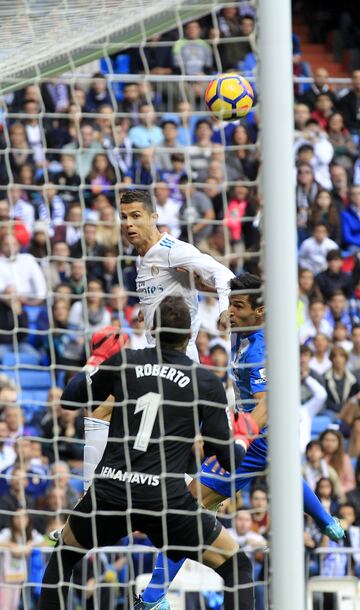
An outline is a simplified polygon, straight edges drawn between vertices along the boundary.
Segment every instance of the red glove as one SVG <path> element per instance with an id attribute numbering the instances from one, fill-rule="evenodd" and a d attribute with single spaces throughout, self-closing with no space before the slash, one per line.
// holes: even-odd
<path id="1" fill-rule="evenodd" d="M 129 337 L 126 333 L 122 333 L 118 327 L 108 326 L 96 332 L 92 335 L 90 343 L 91 350 L 91 354 L 86 364 L 96 367 L 107 359 L 119 352 L 124 346 Z"/>
<path id="2" fill-rule="evenodd" d="M 244 447 L 247 450 L 249 446 L 255 439 L 259 433 L 259 428 L 251 414 L 241 411 L 235 413 L 231 412 L 231 420 L 233 435 L 236 442 L 240 442 Z"/>

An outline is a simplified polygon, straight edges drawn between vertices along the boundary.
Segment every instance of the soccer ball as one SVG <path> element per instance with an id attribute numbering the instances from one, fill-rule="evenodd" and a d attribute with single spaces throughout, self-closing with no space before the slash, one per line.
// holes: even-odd
<path id="1" fill-rule="evenodd" d="M 243 77 L 236 73 L 224 73 L 219 75 L 216 79 L 210 82 L 205 92 L 205 101 L 210 111 L 218 118 L 222 120 L 234 120 L 246 116 L 252 107 L 254 99 L 254 95 L 253 90 L 249 82 Z"/>

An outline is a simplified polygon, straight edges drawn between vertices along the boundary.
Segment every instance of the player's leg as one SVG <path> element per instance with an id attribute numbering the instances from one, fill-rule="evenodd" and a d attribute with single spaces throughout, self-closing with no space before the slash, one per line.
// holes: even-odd
<path id="1" fill-rule="evenodd" d="M 62 532 L 61 537 L 54 548 L 44 574 L 39 602 L 38 610 L 63 610 L 67 607 L 66 603 L 70 579 L 75 565 L 91 548 L 116 544 L 120 538 L 128 534 L 126 518 L 112 514 L 111 515 L 97 514 L 96 509 L 103 511 L 110 510 L 114 511 L 114 508 L 96 498 L 92 487 L 80 501 L 66 523 Z"/>

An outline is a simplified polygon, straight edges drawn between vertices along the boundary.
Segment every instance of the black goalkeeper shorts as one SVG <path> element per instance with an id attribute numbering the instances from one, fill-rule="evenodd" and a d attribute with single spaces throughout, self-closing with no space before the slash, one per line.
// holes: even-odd
<path id="1" fill-rule="evenodd" d="M 184 557 L 199 560 L 205 547 L 210 545 L 218 536 L 222 527 L 215 515 L 200 508 L 189 492 L 174 507 L 159 512 L 145 509 L 139 510 L 135 508 L 127 511 L 125 507 L 120 508 L 110 501 L 98 496 L 92 486 L 83 498 L 78 503 L 69 519 L 69 524 L 76 539 L 84 548 L 89 549 L 99 547 L 116 545 L 123 537 L 128 536 L 135 531 L 140 531 L 149 537 L 154 546 L 165 551 L 170 558 L 176 561 Z"/>

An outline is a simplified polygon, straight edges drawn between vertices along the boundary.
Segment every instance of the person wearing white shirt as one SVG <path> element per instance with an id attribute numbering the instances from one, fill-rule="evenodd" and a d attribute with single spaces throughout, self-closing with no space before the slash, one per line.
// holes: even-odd
<path id="1" fill-rule="evenodd" d="M 321 410 L 327 398 L 327 393 L 324 387 L 314 378 L 309 375 L 302 380 L 302 383 L 307 387 L 311 394 L 310 398 L 300 406 L 300 449 L 302 454 L 304 454 L 307 445 L 311 439 L 311 428 L 313 419 Z"/>
<path id="2" fill-rule="evenodd" d="M 20 297 L 23 304 L 29 304 L 38 305 L 46 298 L 47 288 L 44 275 L 40 267 L 32 255 L 25 253 L 19 253 L 19 243 L 13 235 L 9 234 L 4 234 L 0 241 L 0 294 L 9 286 L 14 286 L 16 290 L 16 294 Z"/>
<path id="3" fill-rule="evenodd" d="M 252 530 L 252 520 L 250 511 L 246 510 L 241 510 L 236 513 L 234 525 L 236 526 L 228 529 L 230 534 L 238 543 L 240 547 L 248 556 L 253 557 L 256 551 L 264 550 L 268 543 L 266 539 L 260 534 Z"/>
<path id="4" fill-rule="evenodd" d="M 332 336 L 332 327 L 329 321 L 325 319 L 325 305 L 321 299 L 314 299 L 309 306 L 309 318 L 301 326 L 299 332 L 300 345 L 311 343 L 311 347 L 313 347 L 313 338 L 320 332 L 330 339 Z"/>
<path id="5" fill-rule="evenodd" d="M 162 226 L 167 228 L 169 233 L 175 238 L 179 238 L 181 231 L 180 226 L 179 213 L 181 205 L 169 197 L 169 187 L 164 181 L 156 184 L 154 191 L 156 205 L 156 212 L 158 216 L 157 225 Z"/>
<path id="6" fill-rule="evenodd" d="M 6 442 L 9 438 L 9 431 L 8 426 L 6 422 L 0 420 L 0 472 L 4 471 L 7 468 L 15 463 L 16 459 L 16 453 L 12 445 Z"/>
<path id="7" fill-rule="evenodd" d="M 310 360 L 309 365 L 311 369 L 320 375 L 322 375 L 328 371 L 331 368 L 332 364 L 329 358 L 329 338 L 325 334 L 321 333 L 317 333 L 314 339 L 314 348 L 315 352 Z"/>
<path id="8" fill-rule="evenodd" d="M 299 251 L 299 266 L 303 269 L 309 269 L 316 275 L 327 268 L 326 256 L 330 250 L 338 249 L 338 245 L 328 237 L 328 232 L 325 224 L 320 223 L 315 226 L 312 237 L 304 240 L 301 245 Z"/>

